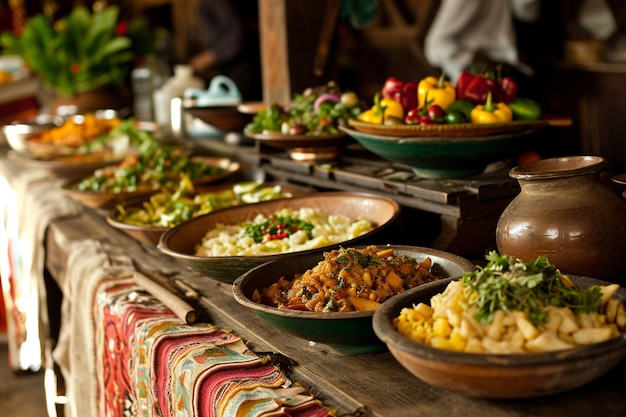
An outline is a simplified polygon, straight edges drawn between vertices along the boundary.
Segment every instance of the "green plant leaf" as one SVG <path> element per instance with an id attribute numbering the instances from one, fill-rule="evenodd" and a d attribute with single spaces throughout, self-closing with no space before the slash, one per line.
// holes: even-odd
<path id="1" fill-rule="evenodd" d="M 104 85 L 119 85 L 127 81 L 138 51 L 150 51 L 152 46 L 152 35 L 145 21 L 129 22 L 127 28 L 128 36 L 118 36 L 116 31 L 119 8 L 115 6 L 108 6 L 101 10 L 92 13 L 84 6 L 78 5 L 67 16 L 55 22 L 41 14 L 29 18 L 24 26 L 22 34 L 18 37 L 10 32 L 0 33 L 0 44 L 3 49 L 3 54 L 12 54 L 20 56 L 33 73 L 37 74 L 45 85 L 51 86 L 63 95 L 70 95 Z"/>

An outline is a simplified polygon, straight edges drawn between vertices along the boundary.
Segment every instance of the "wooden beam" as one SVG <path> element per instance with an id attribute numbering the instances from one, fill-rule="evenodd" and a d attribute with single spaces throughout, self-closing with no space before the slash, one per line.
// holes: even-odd
<path id="1" fill-rule="evenodd" d="M 259 0 L 259 15 L 261 62 L 263 97 L 264 103 L 269 104 L 276 103 L 289 104 L 291 97 L 289 59 L 287 37 L 286 0 Z"/>

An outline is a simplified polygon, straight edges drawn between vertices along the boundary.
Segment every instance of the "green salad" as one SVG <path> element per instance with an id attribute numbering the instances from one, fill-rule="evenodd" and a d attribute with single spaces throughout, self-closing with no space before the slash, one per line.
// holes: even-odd
<path id="1" fill-rule="evenodd" d="M 576 312 L 592 313 L 600 307 L 602 293 L 599 287 L 579 288 L 574 286 L 566 275 L 562 274 L 544 255 L 532 261 L 525 261 L 506 255 L 500 255 L 496 251 L 492 251 L 485 257 L 488 262 L 484 268 L 478 267 L 474 272 L 463 274 L 462 281 L 470 300 L 477 306 L 478 312 L 475 318 L 482 323 L 490 323 L 496 310 L 512 311 L 519 310 L 527 312 L 529 321 L 536 325 L 540 325 L 546 322 L 548 318 L 546 307 L 551 306 L 557 307 L 566 306 Z"/>
<path id="2" fill-rule="evenodd" d="M 118 213 L 117 220 L 127 224 L 142 226 L 161 227 L 172 227 L 192 218 L 212 211 L 237 205 L 290 197 L 291 193 L 282 189 L 280 185 L 267 186 L 260 182 L 243 182 L 235 184 L 230 188 L 218 191 L 196 193 L 193 184 L 188 177 L 184 176 L 177 190 L 173 192 L 167 191 L 162 191 L 153 195 L 139 207 L 117 205 Z"/>
<path id="3" fill-rule="evenodd" d="M 173 188 L 178 185 L 183 175 L 188 177 L 192 181 L 225 172 L 226 168 L 209 164 L 200 158 L 197 159 L 184 154 L 177 150 L 173 150 L 153 144 L 149 149 L 142 153 L 127 156 L 119 165 L 105 167 L 97 170 L 92 175 L 85 178 L 77 184 L 77 189 L 83 191 L 110 192 L 132 192 L 142 190 L 156 190 L 164 188 Z"/>
<path id="4" fill-rule="evenodd" d="M 272 104 L 256 114 L 252 122 L 245 129 L 248 133 L 261 134 L 306 135 L 314 136 L 343 133 L 337 127 L 347 124 L 348 119 L 355 118 L 362 112 L 358 96 L 354 92 L 342 91 L 335 83 L 331 82 L 325 85 L 307 89 L 300 94 L 295 94 L 289 106 L 282 106 L 278 104 Z"/>

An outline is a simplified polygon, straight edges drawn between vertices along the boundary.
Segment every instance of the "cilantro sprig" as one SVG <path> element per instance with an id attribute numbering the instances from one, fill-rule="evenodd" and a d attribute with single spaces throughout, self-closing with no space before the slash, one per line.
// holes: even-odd
<path id="1" fill-rule="evenodd" d="M 533 261 L 525 261 L 506 255 L 499 255 L 496 251 L 492 251 L 485 257 L 488 262 L 484 268 L 479 266 L 474 271 L 463 275 L 462 280 L 470 304 L 475 305 L 478 309 L 475 319 L 482 323 L 490 323 L 496 310 L 508 312 L 517 310 L 526 312 L 530 322 L 536 325 L 546 324 L 548 317 L 546 307 L 550 306 L 561 307 L 569 307 L 576 313 L 584 312 L 589 313 L 596 311 L 601 306 L 601 291 L 599 287 L 583 288 L 574 287 L 569 280 L 561 274 L 555 266 L 551 264 L 545 256 L 541 256 Z"/>

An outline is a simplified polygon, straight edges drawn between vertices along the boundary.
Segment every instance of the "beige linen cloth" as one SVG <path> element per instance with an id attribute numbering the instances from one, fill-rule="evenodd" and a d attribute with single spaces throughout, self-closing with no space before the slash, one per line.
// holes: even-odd
<path id="1" fill-rule="evenodd" d="M 5 299 L 11 294 L 6 307 L 13 310 L 8 318 L 8 332 L 11 367 L 16 370 L 37 370 L 41 365 L 42 342 L 48 336 L 45 332 L 48 322 L 45 308 L 40 308 L 46 305 L 46 295 L 43 278 L 44 264 L 44 239 L 47 228 L 55 220 L 78 215 L 83 208 L 58 190 L 64 181 L 45 170 L 37 169 L 26 169 L 20 164 L 7 158 L 0 158 L 0 271 Z"/>

